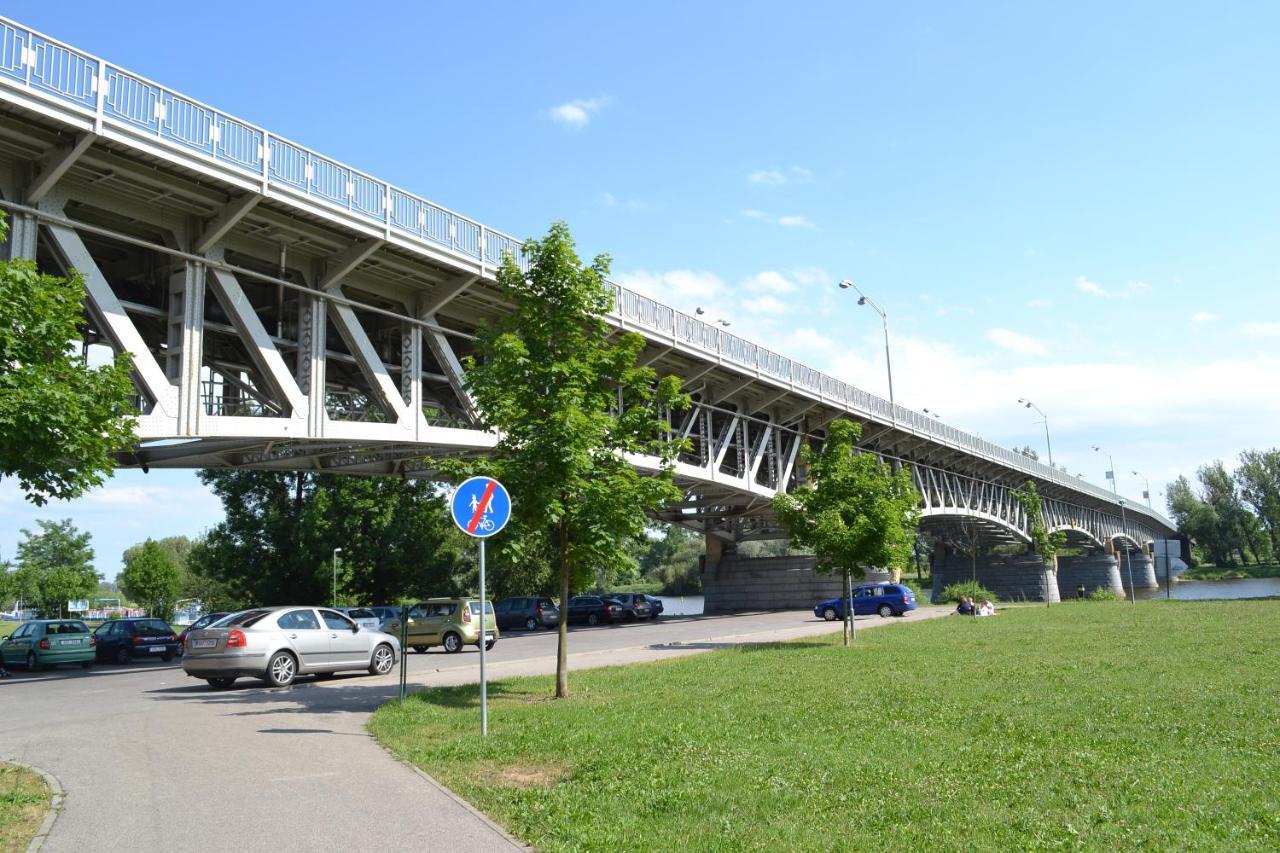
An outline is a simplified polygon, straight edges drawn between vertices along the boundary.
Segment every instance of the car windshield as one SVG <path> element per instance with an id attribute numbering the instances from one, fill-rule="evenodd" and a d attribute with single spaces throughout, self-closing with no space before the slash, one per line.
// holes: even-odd
<path id="1" fill-rule="evenodd" d="M 159 633 L 163 634 L 172 633 L 171 628 L 165 623 L 158 620 L 149 620 L 136 623 L 136 628 L 139 634 L 155 634 Z"/>

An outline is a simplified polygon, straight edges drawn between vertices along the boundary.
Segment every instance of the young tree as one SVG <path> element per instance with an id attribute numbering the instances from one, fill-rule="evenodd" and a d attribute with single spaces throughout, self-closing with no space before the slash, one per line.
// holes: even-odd
<path id="1" fill-rule="evenodd" d="M 840 570 L 847 596 L 851 575 L 864 576 L 866 567 L 884 567 L 901 572 L 910 559 L 920 515 L 920 496 L 905 465 L 896 470 L 871 452 L 862 452 L 856 447 L 863 428 L 857 422 L 841 419 L 831 423 L 820 451 L 813 453 L 808 445 L 801 450 L 809 468 L 809 480 L 790 493 L 776 495 L 773 504 L 777 515 L 790 534 L 792 545 L 811 549 L 817 558 L 816 571 L 827 573 Z M 845 602 L 844 644 L 849 645 L 853 609 Z"/>
<path id="2" fill-rule="evenodd" d="M 41 274 L 30 260 L 0 261 L 0 476 L 16 476 L 29 501 L 41 506 L 51 498 L 70 499 L 103 482 L 114 468 L 113 452 L 131 447 L 135 443 L 130 356 L 121 354 L 109 365 L 91 369 L 80 351 L 79 327 L 83 322 L 84 284 L 78 276 L 66 279 Z M 7 227 L 0 216 L 0 241 Z"/>
<path id="3" fill-rule="evenodd" d="M 1020 503 L 1027 517 L 1030 537 L 1034 551 L 1040 556 L 1045 569 L 1046 579 L 1051 575 L 1056 578 L 1057 568 L 1056 555 L 1066 544 L 1066 534 L 1062 531 L 1049 532 L 1044 520 L 1042 501 L 1034 481 L 1027 480 L 1025 488 L 1012 491 L 1013 497 Z M 1050 603 L 1047 587 L 1045 593 L 1046 606 Z"/>
<path id="4" fill-rule="evenodd" d="M 93 593 L 100 579 L 92 565 L 94 553 L 89 545 L 90 533 L 80 533 L 69 519 L 58 522 L 39 520 L 40 533 L 22 529 L 24 539 L 17 546 L 18 569 L 14 577 L 19 595 L 44 613 L 62 615 L 69 600 L 84 598 Z"/>
<path id="5" fill-rule="evenodd" d="M 181 571 L 171 554 L 160 543 L 148 538 L 142 545 L 129 549 L 125 554 L 125 567 L 118 580 L 122 589 L 131 599 L 142 604 L 149 615 L 167 621 L 172 618 L 174 606 L 178 598 L 181 582 Z"/>
<path id="6" fill-rule="evenodd" d="M 626 558 L 624 543 L 643 534 L 647 511 L 679 497 L 666 463 L 674 458 L 677 445 L 664 439 L 670 427 L 661 416 L 662 408 L 687 404 L 674 377 L 658 378 L 653 370 L 636 365 L 645 339 L 629 332 L 612 339 L 604 316 L 613 306 L 614 292 L 606 281 L 609 257 L 598 255 L 589 267 L 580 263 L 567 225 L 558 221 L 544 238 L 523 244 L 530 271 L 524 273 L 509 255 L 498 272 L 498 284 L 512 311 L 479 332 L 475 357 L 467 360 L 467 385 L 487 426 L 498 432 L 499 442 L 484 468 L 500 477 L 513 496 L 513 523 L 501 546 L 510 560 L 551 548 L 563 609 L 576 588 L 590 581 L 597 569 L 617 568 Z M 567 623 L 561 619 L 555 696 L 567 697 Z M 658 474 L 640 475 L 625 454 L 654 455 L 665 462 Z"/>

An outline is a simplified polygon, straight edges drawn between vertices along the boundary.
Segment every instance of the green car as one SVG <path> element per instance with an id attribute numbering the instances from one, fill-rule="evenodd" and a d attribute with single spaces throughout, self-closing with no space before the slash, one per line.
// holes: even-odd
<path id="1" fill-rule="evenodd" d="M 462 598 L 435 598 L 417 604 L 410 608 L 406 645 L 421 653 L 433 646 L 441 646 L 448 653 L 456 653 L 466 645 L 480 645 L 480 604 L 478 599 Z M 486 602 L 485 635 L 485 649 L 492 649 L 499 637 L 492 602 Z"/>
<path id="2" fill-rule="evenodd" d="M 61 620 L 36 620 L 25 622 L 0 643 L 0 656 L 5 664 L 23 664 L 29 672 L 63 663 L 78 663 L 85 669 L 92 667 L 96 653 L 96 643 L 86 624 L 81 620 L 65 619 Z"/>

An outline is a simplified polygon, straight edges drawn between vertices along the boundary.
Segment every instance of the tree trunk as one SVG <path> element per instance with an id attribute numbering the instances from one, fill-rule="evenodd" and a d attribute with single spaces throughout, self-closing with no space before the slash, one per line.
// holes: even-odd
<path id="1" fill-rule="evenodd" d="M 847 567 L 842 570 L 842 581 L 844 601 L 844 618 L 842 623 L 843 645 L 847 648 L 850 644 L 850 637 L 852 618 L 852 602 L 850 578 L 850 573 Z"/>
<path id="2" fill-rule="evenodd" d="M 890 568 L 891 580 L 894 584 L 900 583 L 902 574 L 901 568 L 897 566 L 894 566 Z"/>
<path id="3" fill-rule="evenodd" d="M 561 576 L 560 620 L 558 634 L 556 681 L 555 698 L 568 698 L 567 667 L 568 620 L 571 575 L 568 554 L 568 532 L 566 520 L 562 518 L 559 527 L 559 557 Z"/>

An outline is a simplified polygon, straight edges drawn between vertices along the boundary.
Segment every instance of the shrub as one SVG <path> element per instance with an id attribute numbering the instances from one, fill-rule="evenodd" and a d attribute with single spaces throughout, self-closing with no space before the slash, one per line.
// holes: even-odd
<path id="1" fill-rule="evenodd" d="M 998 600 L 997 596 L 974 581 L 963 582 L 951 584 L 943 588 L 939 597 L 939 603 L 958 603 L 962 597 L 968 597 L 978 602 L 984 599 L 989 599 L 994 602 Z"/>
<path id="2" fill-rule="evenodd" d="M 1089 601 L 1120 601 L 1122 597 L 1109 587 L 1098 587 L 1088 594 Z"/>

